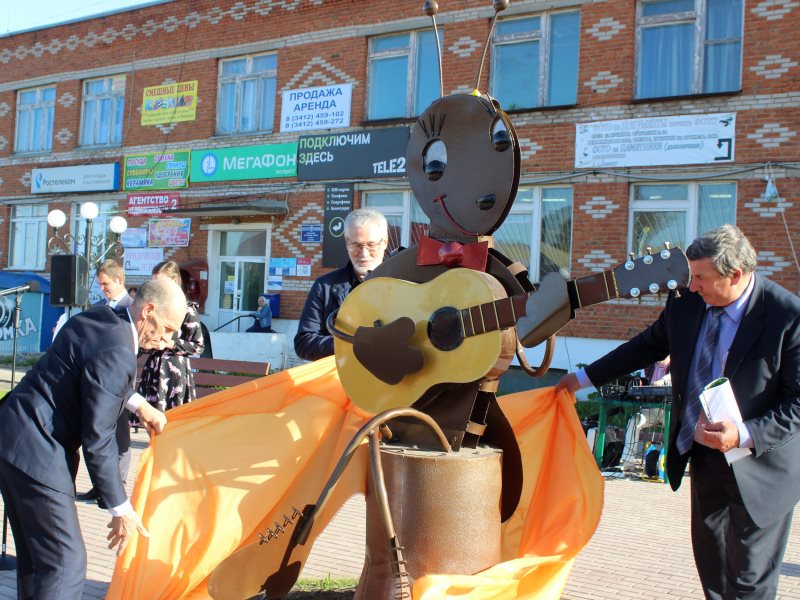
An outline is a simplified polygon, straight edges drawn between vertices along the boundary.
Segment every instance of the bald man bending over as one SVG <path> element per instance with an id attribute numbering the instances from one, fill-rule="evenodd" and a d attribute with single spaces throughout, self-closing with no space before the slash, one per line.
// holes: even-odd
<path id="1" fill-rule="evenodd" d="M 167 418 L 134 392 L 137 349 L 161 349 L 181 326 L 187 302 L 179 286 L 170 280 L 152 280 L 142 286 L 133 305 L 127 308 L 95 307 L 68 320 L 50 348 L 0 405 L 0 486 L 17 547 L 17 598 L 81 599 L 87 567 L 86 551 L 74 502 L 74 484 L 81 446 L 91 479 L 111 512 L 109 547 L 122 551 L 136 531 L 148 535 L 128 499 L 117 468 L 116 421 L 124 407 L 137 413 L 150 432 L 161 433 Z"/>

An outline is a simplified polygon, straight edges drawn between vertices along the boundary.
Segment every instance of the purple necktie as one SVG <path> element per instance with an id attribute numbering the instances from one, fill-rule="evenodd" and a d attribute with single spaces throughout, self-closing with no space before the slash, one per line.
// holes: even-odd
<path id="1" fill-rule="evenodd" d="M 688 453 L 692 446 L 696 426 L 701 410 L 700 394 L 704 388 L 712 379 L 712 363 L 719 335 L 720 316 L 725 309 L 722 307 L 711 307 L 707 314 L 707 326 L 702 345 L 698 349 L 698 355 L 693 369 L 690 373 L 687 390 L 685 411 L 676 442 L 677 448 L 682 455 Z"/>

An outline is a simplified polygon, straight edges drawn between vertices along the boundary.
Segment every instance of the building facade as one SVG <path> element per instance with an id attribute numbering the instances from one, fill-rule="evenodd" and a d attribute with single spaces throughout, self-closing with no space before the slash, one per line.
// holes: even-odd
<path id="1" fill-rule="evenodd" d="M 575 278 L 618 266 L 630 252 L 640 254 L 665 242 L 684 247 L 700 232 L 729 221 L 741 227 L 757 247 L 760 272 L 795 292 L 800 288 L 800 268 L 796 255 L 800 184 L 800 6 L 788 0 L 636 0 L 557 1 L 513 0 L 491 29 L 492 3 L 487 0 L 441 1 L 437 24 L 443 56 L 440 82 L 434 29 L 418 4 L 391 0 L 170 0 L 102 16 L 0 37 L 0 268 L 49 274 L 46 215 L 55 208 L 63 210 L 74 235 L 83 230 L 78 206 L 90 199 L 101 207 L 94 231 L 105 232 L 112 215 L 128 218 L 126 265 L 132 285 L 145 278 L 155 259 L 175 259 L 184 266 L 191 295 L 201 302 L 202 318 L 212 329 L 255 309 L 258 294 L 267 291 L 280 299 L 280 320 L 289 336 L 313 280 L 344 259 L 343 242 L 337 235 L 336 220 L 352 207 L 374 206 L 391 220 L 391 247 L 412 245 L 427 225 L 405 178 L 405 142 L 414 119 L 440 93 L 470 93 L 475 86 L 498 99 L 517 129 L 522 155 L 520 190 L 508 218 L 494 236 L 499 250 L 527 265 L 533 281 L 555 269 Z M 653 297 L 586 307 L 561 333 L 554 365 L 565 368 L 590 360 L 639 330 L 656 316 L 662 299 Z M 479 69 L 485 40 L 489 42 L 484 68 Z"/>

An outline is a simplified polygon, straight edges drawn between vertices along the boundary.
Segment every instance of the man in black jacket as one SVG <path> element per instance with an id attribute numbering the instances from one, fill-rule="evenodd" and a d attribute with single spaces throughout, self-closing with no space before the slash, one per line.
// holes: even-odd
<path id="1" fill-rule="evenodd" d="M 49 349 L 0 405 L 0 487 L 15 540 L 17 553 L 17 592 L 19 598 L 40 598 L 81 599 L 88 562 L 74 502 L 74 484 L 81 446 L 89 474 L 111 514 L 109 546 L 121 552 L 136 531 L 148 535 L 128 499 L 118 471 L 115 431 L 119 414 L 125 407 L 138 413 L 144 425 L 159 434 L 167 418 L 134 392 L 137 350 L 163 347 L 183 321 L 187 304 L 180 288 L 173 281 L 159 280 L 145 283 L 131 308 L 96 307 L 70 318 Z"/>
<path id="2" fill-rule="evenodd" d="M 300 317 L 297 334 L 294 339 L 295 351 L 299 357 L 308 360 L 317 360 L 334 354 L 334 344 L 332 335 L 327 330 L 326 323 L 328 316 L 340 307 L 345 298 L 356 285 L 363 281 L 367 274 L 381 264 L 384 258 L 388 243 L 388 226 L 385 216 L 375 209 L 363 208 L 352 211 L 345 220 L 345 240 L 348 253 L 350 259 L 346 265 L 318 278 L 312 286 Z"/>
<path id="3" fill-rule="evenodd" d="M 797 296 L 755 273 L 756 255 L 749 241 L 736 226 L 726 225 L 698 237 L 687 250 L 692 276 L 689 290 L 670 294 L 658 320 L 637 336 L 576 373 L 567 374 L 555 387 L 573 391 L 591 384 L 599 385 L 671 355 L 673 397 L 666 467 L 673 490 L 680 485 L 687 463 L 691 461 L 691 534 L 697 569 L 707 600 L 750 600 L 774 598 L 795 504 L 800 500 L 800 353 L 800 301 Z M 702 387 L 719 375 L 729 379 L 743 422 L 708 422 L 697 400 Z M 747 448 L 750 453 L 729 465 L 723 453 L 733 448 Z"/>

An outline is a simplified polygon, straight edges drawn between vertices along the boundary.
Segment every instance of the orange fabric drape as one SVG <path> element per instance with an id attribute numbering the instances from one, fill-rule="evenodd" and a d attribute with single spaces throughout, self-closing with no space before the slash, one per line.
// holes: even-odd
<path id="1" fill-rule="evenodd" d="M 119 558 L 107 596 L 108 600 L 208 598 L 207 580 L 214 568 L 234 551 L 254 541 L 257 534 L 292 507 L 314 502 L 348 442 L 370 416 L 349 402 L 338 380 L 333 357 L 284 371 L 171 410 L 167 429 L 143 452 L 132 502 L 152 537 L 135 537 Z M 523 455 L 524 485 L 521 506 L 503 528 L 504 562 L 474 576 L 430 575 L 415 582 L 413 597 L 420 600 L 447 599 L 558 598 L 568 575 L 572 559 L 589 540 L 599 520 L 602 504 L 602 483 L 568 393 L 557 394 L 550 388 L 501 397 L 501 404 L 515 430 Z M 315 524 L 314 535 L 318 535 L 343 502 L 354 493 L 364 492 L 368 467 L 366 453 L 358 450 Z"/>

